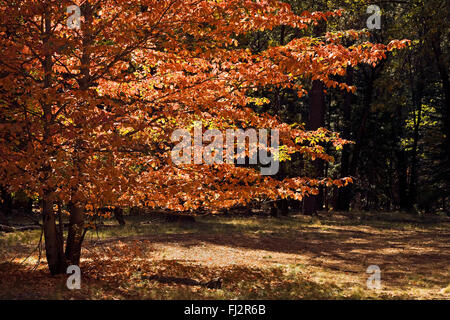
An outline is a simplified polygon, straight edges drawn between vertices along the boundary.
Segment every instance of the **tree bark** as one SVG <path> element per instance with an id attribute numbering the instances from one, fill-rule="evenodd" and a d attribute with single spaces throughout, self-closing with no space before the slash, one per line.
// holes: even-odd
<path id="1" fill-rule="evenodd" d="M 312 84 L 312 88 L 310 93 L 308 130 L 316 130 L 321 127 L 325 127 L 325 95 L 324 91 L 325 87 L 324 83 L 319 80 L 314 80 Z M 304 199 L 303 206 L 303 213 L 307 215 L 315 215 L 323 206 L 323 187 L 319 187 L 319 195 L 310 195 Z M 313 162 L 314 171 L 311 177 L 318 177 L 323 175 L 324 171 L 324 165 L 323 160 L 318 159 Z M 317 37 L 319 37 L 324 35 L 327 29 L 327 25 L 326 21 L 321 21 L 320 23 L 314 26 L 313 34 Z M 320 11 L 327 11 L 328 6 L 326 1 L 320 0 L 315 3 L 316 8 Z"/>
<path id="2" fill-rule="evenodd" d="M 314 80 L 310 94 L 309 117 L 308 126 L 308 130 L 316 130 L 325 125 L 325 103 L 324 84 L 318 80 Z M 319 195 L 310 195 L 304 199 L 304 214 L 308 215 L 312 215 L 316 213 L 320 210 L 323 205 L 323 190 L 319 190 Z M 314 170 L 313 177 L 319 177 L 323 175 L 324 165 L 322 160 L 318 159 L 313 162 Z"/>
<path id="3" fill-rule="evenodd" d="M 70 211 L 70 216 L 68 234 L 67 238 L 65 255 L 67 260 L 69 261 L 71 265 L 79 265 L 80 258 L 84 232 L 84 211 L 81 206 L 72 204 L 69 209 Z"/>
<path id="4" fill-rule="evenodd" d="M 405 210 L 409 209 L 409 202 L 407 188 L 408 187 L 407 180 L 407 161 L 406 154 L 404 150 L 397 150 L 397 168 L 398 184 L 399 200 L 399 204 L 401 209 Z"/>
<path id="5" fill-rule="evenodd" d="M 46 191 L 43 196 L 42 205 L 42 210 L 43 222 L 45 245 L 46 256 L 49 269 L 52 275 L 61 274 L 66 272 L 67 266 L 66 260 L 64 255 L 63 246 L 56 227 L 56 222 L 55 215 L 53 211 L 53 202 L 49 200 L 49 195 Z"/>
<path id="6" fill-rule="evenodd" d="M 79 201 L 78 192 L 76 186 L 73 190 L 72 199 L 78 199 L 69 204 L 70 215 L 68 235 L 67 238 L 65 254 L 68 261 L 73 265 L 79 265 L 81 253 L 81 249 L 84 236 L 84 211 L 82 201 Z M 89 49 L 92 43 L 91 27 L 93 19 L 93 12 L 92 5 L 88 2 L 84 2 L 81 6 L 81 10 L 85 21 L 82 25 L 83 38 L 82 41 L 82 52 L 80 60 L 81 64 L 80 72 L 81 76 L 79 81 L 80 89 L 84 91 L 88 91 L 91 83 L 90 68 L 91 53 L 90 53 Z M 76 139 L 74 147 L 74 151 L 73 162 L 80 181 L 82 176 L 82 164 L 85 160 L 80 153 L 82 149 L 83 141 L 80 139 Z"/>
<path id="7" fill-rule="evenodd" d="M 45 185 L 47 182 L 51 173 L 51 166 L 48 160 L 42 165 L 42 170 L 44 174 L 41 181 L 44 185 L 43 190 L 41 207 L 42 211 L 44 238 L 47 261 L 50 272 L 53 275 L 64 273 L 66 272 L 67 265 L 64 254 L 63 245 L 56 227 L 56 220 L 53 208 L 52 191 Z M 51 88 L 51 74 L 53 65 L 50 39 L 52 27 L 51 22 L 51 13 L 47 7 L 43 13 L 44 29 L 43 47 L 46 51 L 44 60 L 42 62 L 45 73 L 43 87 L 46 88 Z M 51 105 L 46 101 L 42 101 L 43 111 L 43 115 L 42 119 L 44 132 L 43 137 L 43 143 L 46 148 L 51 149 L 53 143 L 51 137 L 52 113 Z M 49 154 L 45 155 L 49 158 Z"/>
<path id="8" fill-rule="evenodd" d="M 417 203 L 417 159 L 419 135 L 421 119 L 422 108 L 421 104 L 418 108 L 418 113 L 414 130 L 413 146 L 411 160 L 411 170 L 409 188 L 409 195 L 408 208 L 411 209 L 414 204 Z"/>
<path id="9" fill-rule="evenodd" d="M 123 216 L 123 210 L 120 208 L 116 207 L 114 210 L 114 216 L 119 223 L 119 224 L 123 226 L 127 224 L 126 223 Z"/>
<path id="10" fill-rule="evenodd" d="M 363 141 L 365 134 L 367 124 L 371 112 L 371 108 L 373 92 L 374 88 L 373 87 L 375 81 L 378 76 L 383 69 L 385 65 L 386 60 L 382 60 L 376 67 L 370 69 L 369 75 L 366 75 L 365 80 L 366 85 L 365 90 L 363 104 L 363 111 L 359 127 L 355 134 L 355 139 L 349 167 L 349 175 L 353 177 L 357 177 L 357 171 L 359 163 L 360 155 L 363 145 Z M 349 185 L 348 188 L 350 195 L 348 198 L 349 202 L 352 195 L 353 185 Z"/>
<path id="11" fill-rule="evenodd" d="M 420 73 L 416 88 L 412 82 L 411 86 L 413 98 L 413 102 L 414 106 L 417 110 L 417 118 L 416 115 L 416 111 L 414 111 L 414 126 L 413 145 L 411 159 L 411 171 L 409 185 L 409 194 L 408 209 L 412 209 L 413 205 L 417 203 L 417 162 L 418 144 L 420 136 L 419 135 L 422 113 L 422 103 L 424 84 L 420 77 Z"/>
<path id="12" fill-rule="evenodd" d="M 351 139 L 351 107 L 353 99 L 353 93 L 349 92 L 345 92 L 345 98 L 343 108 L 343 131 L 342 131 L 344 139 Z M 349 211 L 350 207 L 351 195 L 351 186 L 346 186 L 338 189 L 338 193 L 337 210 L 344 211 Z M 350 174 L 350 145 L 347 144 L 343 146 L 341 160 L 341 171 L 340 173 L 341 177 L 348 177 Z M 347 78 L 346 83 L 349 85 L 353 85 L 353 68 L 349 67 L 347 70 Z"/>

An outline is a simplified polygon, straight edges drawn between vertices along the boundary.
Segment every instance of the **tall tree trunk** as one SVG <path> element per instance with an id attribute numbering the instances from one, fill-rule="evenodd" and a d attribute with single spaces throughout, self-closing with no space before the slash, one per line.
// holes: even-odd
<path id="1" fill-rule="evenodd" d="M 394 187 L 393 193 L 398 195 L 398 201 L 394 203 L 394 206 L 400 206 L 400 210 L 407 210 L 409 206 L 408 191 L 408 160 L 406 152 L 401 144 L 401 140 L 403 136 L 403 125 L 398 124 L 404 124 L 405 120 L 403 114 L 403 108 L 400 104 L 396 109 L 395 117 L 393 117 L 393 121 L 392 126 L 394 129 L 392 132 L 393 136 L 392 140 L 397 142 L 397 147 L 395 152 L 396 160 L 396 166 L 397 180 L 398 182 L 396 187 Z M 392 197 L 393 199 L 396 197 Z"/>
<path id="2" fill-rule="evenodd" d="M 325 126 L 325 101 L 324 84 L 318 80 L 314 80 L 310 94 L 309 117 L 308 126 L 308 130 L 316 130 L 321 127 Z M 316 213 L 323 205 L 323 190 L 319 190 L 319 195 L 311 195 L 304 199 L 304 214 L 308 215 L 312 215 Z M 313 176 L 319 177 L 323 175 L 324 165 L 323 160 L 318 159 L 313 162 L 314 170 Z"/>
<path id="3" fill-rule="evenodd" d="M 84 211 L 82 207 L 78 205 L 71 204 L 69 207 L 70 213 L 69 227 L 67 239 L 65 255 L 67 259 L 71 265 L 79 265 L 81 250 L 84 234 Z"/>
<path id="4" fill-rule="evenodd" d="M 42 211 L 45 245 L 45 249 L 48 266 L 51 274 L 53 275 L 65 273 L 67 268 L 67 265 L 63 249 L 63 244 L 60 237 L 56 227 L 56 220 L 55 215 L 53 211 L 53 202 L 49 198 L 49 192 L 44 192 L 42 203 Z"/>
<path id="5" fill-rule="evenodd" d="M 419 79 L 416 90 L 413 86 L 414 105 L 417 110 L 417 118 L 416 116 L 416 112 L 414 112 L 414 128 L 413 145 L 411 159 L 411 170 L 409 188 L 409 195 L 408 208 L 411 209 L 413 205 L 417 203 L 417 162 L 418 144 L 420 135 L 419 134 L 421 121 L 422 111 L 422 98 L 424 83 Z"/>
<path id="6" fill-rule="evenodd" d="M 363 143 L 363 139 L 365 135 L 366 128 L 370 113 L 372 100 L 374 78 L 372 74 L 367 82 L 366 80 L 366 88 L 364 98 L 364 107 L 360 125 L 357 132 L 350 165 L 349 172 L 352 177 L 356 175 L 359 162 L 360 153 L 362 148 Z"/>
<path id="7" fill-rule="evenodd" d="M 355 134 L 355 139 L 349 167 L 349 175 L 353 177 L 357 177 L 357 171 L 359 163 L 360 154 L 363 146 L 363 142 L 365 135 L 367 123 L 368 122 L 371 111 L 372 98 L 374 89 L 373 85 L 376 79 L 384 67 L 386 60 L 382 60 L 376 67 L 370 69 L 369 75 L 366 75 L 365 85 L 366 84 L 363 103 L 363 111 L 362 115 L 358 129 Z M 352 196 L 353 185 L 349 185 L 349 191 L 350 195 L 348 199 Z"/>
<path id="8" fill-rule="evenodd" d="M 351 107 L 353 99 L 353 96 L 352 92 L 345 92 L 345 98 L 343 108 L 343 131 L 342 131 L 344 139 L 351 139 Z M 337 210 L 343 211 L 347 211 L 350 209 L 351 193 L 350 194 L 351 188 L 350 186 L 346 186 L 338 189 L 338 193 Z M 341 171 L 340 173 L 341 177 L 348 177 L 350 173 L 350 145 L 346 144 L 342 149 L 341 166 Z M 349 67 L 347 70 L 347 79 L 346 83 L 349 85 L 353 85 L 353 68 Z"/>
<path id="9" fill-rule="evenodd" d="M 72 198 L 73 200 L 69 206 L 70 213 L 69 228 L 66 246 L 66 257 L 72 265 L 79 265 L 82 244 L 84 236 L 84 207 L 82 201 L 79 200 L 80 196 L 77 185 L 72 191 Z M 91 46 L 93 40 L 91 32 L 91 27 L 93 20 L 93 6 L 88 2 L 84 2 L 80 8 L 85 21 L 82 25 L 83 38 L 82 43 L 81 67 L 80 72 L 82 76 L 79 82 L 80 89 L 84 91 L 88 91 L 91 84 L 90 66 L 91 60 L 90 46 Z M 85 160 L 82 155 L 83 147 L 83 141 L 80 139 L 76 139 L 74 146 L 74 150 L 73 161 L 79 181 L 81 182 L 83 166 L 82 165 Z"/>
<path id="10" fill-rule="evenodd" d="M 64 254 L 63 245 L 56 227 L 56 219 L 53 210 L 52 191 L 45 186 L 51 174 L 51 166 L 48 160 L 43 165 L 42 169 L 43 173 L 43 178 L 41 181 L 44 185 L 42 196 L 42 202 L 41 206 L 42 210 L 43 228 L 44 234 L 45 248 L 48 266 L 51 274 L 53 275 L 65 273 L 67 265 Z M 45 57 L 43 61 L 43 68 L 45 73 L 43 86 L 46 88 L 51 88 L 51 74 L 53 65 L 50 39 L 52 26 L 50 13 L 48 8 L 45 8 L 43 13 L 44 29 L 43 46 L 45 50 Z M 52 115 L 51 107 L 46 100 L 42 102 L 43 110 L 43 115 L 42 119 L 43 125 L 43 145 L 50 150 L 53 143 L 51 135 Z M 50 158 L 49 154 L 45 155 Z"/>
<path id="11" fill-rule="evenodd" d="M 398 182 L 399 204 L 401 209 L 406 210 L 410 208 L 407 189 L 408 188 L 407 177 L 407 161 L 406 152 L 403 150 L 397 150 L 397 170 Z"/>
<path id="12" fill-rule="evenodd" d="M 308 130 L 316 130 L 321 127 L 325 126 L 325 87 L 324 83 L 319 80 L 313 80 L 312 87 L 309 97 L 309 109 Z M 321 185 L 318 195 L 311 195 L 305 198 L 303 204 L 303 212 L 307 215 L 312 215 L 317 213 L 317 211 L 323 208 L 323 188 Z M 312 175 L 314 177 L 319 177 L 324 175 L 324 164 L 323 160 L 318 159 L 313 162 L 314 171 Z M 319 24 L 315 25 L 313 32 L 314 36 L 319 37 L 323 36 L 326 33 L 327 25 L 326 21 L 320 21 Z M 327 2 L 323 0 L 319 0 L 315 2 L 315 8 L 320 11 L 326 11 L 328 8 Z"/>

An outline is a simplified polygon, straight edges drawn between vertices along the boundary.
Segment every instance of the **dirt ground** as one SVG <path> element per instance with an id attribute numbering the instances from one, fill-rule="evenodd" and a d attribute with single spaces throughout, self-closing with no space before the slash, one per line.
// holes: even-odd
<path id="1" fill-rule="evenodd" d="M 385 219 L 367 215 L 352 217 L 336 214 L 315 218 L 300 216 L 284 218 L 228 217 L 204 217 L 191 224 L 169 223 L 143 217 L 128 217 L 126 227 L 115 226 L 113 221 L 95 231 L 88 233 L 82 257 L 82 289 L 71 291 L 65 287 L 66 275 L 52 277 L 48 275 L 44 258 L 35 250 L 40 234 L 39 230 L 0 235 L 0 298 L 7 299 L 377 299 L 450 299 L 450 222 L 421 223 L 398 220 L 386 215 Z M 223 280 L 222 289 L 211 289 L 200 286 L 158 282 L 144 278 L 153 275 L 207 281 L 218 277 Z M 366 271 L 371 264 L 381 269 L 381 289 L 369 289 L 365 283 L 370 275 Z"/>

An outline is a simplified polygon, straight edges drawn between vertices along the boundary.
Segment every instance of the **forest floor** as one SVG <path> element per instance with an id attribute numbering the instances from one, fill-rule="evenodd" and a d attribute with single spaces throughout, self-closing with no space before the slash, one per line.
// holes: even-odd
<path id="1" fill-rule="evenodd" d="M 127 226 L 119 226 L 112 220 L 96 230 L 88 232 L 82 254 L 81 269 L 81 290 L 68 290 L 66 286 L 67 275 L 50 276 L 45 263 L 45 254 L 39 261 L 37 246 L 40 236 L 39 230 L 0 234 L 0 299 L 450 299 L 450 224 L 448 220 L 423 223 L 395 218 L 393 214 L 380 213 L 348 216 L 337 214 L 314 217 L 297 216 L 280 218 L 210 216 L 198 218 L 196 223 L 170 223 L 144 216 L 126 217 Z M 217 277 L 223 278 L 222 288 L 218 289 L 145 279 L 152 275 L 208 281 Z M 365 272 L 370 265 L 378 265 L 381 271 L 381 290 L 368 289 L 366 283 L 370 274 Z"/>

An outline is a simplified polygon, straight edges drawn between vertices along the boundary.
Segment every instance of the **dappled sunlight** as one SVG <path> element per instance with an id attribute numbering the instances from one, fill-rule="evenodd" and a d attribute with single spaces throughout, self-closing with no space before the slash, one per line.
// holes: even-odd
<path id="1" fill-rule="evenodd" d="M 347 225 L 341 221 L 334 223 L 330 219 L 322 220 L 319 226 L 314 222 L 295 217 L 286 219 L 254 218 L 200 218 L 195 224 L 187 226 L 176 223 L 155 222 L 151 225 L 142 225 L 142 218 L 137 219 L 130 217 L 126 227 L 100 228 L 89 237 L 83 250 L 81 264 L 83 279 L 83 289 L 78 293 L 63 289 L 66 277 L 49 277 L 45 269 L 45 257 L 37 264 L 39 255 L 36 251 L 29 255 L 35 244 L 31 241 L 20 250 L 14 245 L 15 257 L 10 250 L 6 250 L 0 270 L 2 276 L 0 292 L 6 297 L 97 299 L 107 298 L 144 299 L 185 298 L 202 299 L 207 298 L 288 299 L 311 298 L 323 299 L 336 298 L 449 298 L 445 290 L 450 282 L 448 240 L 450 236 L 449 226 L 444 224 L 405 230 L 399 227 L 393 235 L 389 230 L 373 226 L 370 221 L 360 228 L 352 225 L 352 221 Z M 216 290 L 174 283 L 162 283 L 144 278 L 154 275 L 204 281 L 218 277 L 223 278 L 223 288 Z M 378 291 L 367 290 L 365 283 L 367 279 L 366 268 L 372 264 L 380 266 L 382 273 L 382 289 Z M 115 237 L 112 229 L 125 236 Z M 3 236 L 1 243 L 12 243 Z M 37 273 L 31 277 L 34 267 Z"/>

